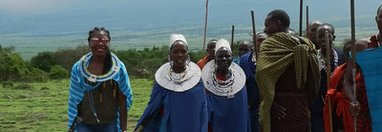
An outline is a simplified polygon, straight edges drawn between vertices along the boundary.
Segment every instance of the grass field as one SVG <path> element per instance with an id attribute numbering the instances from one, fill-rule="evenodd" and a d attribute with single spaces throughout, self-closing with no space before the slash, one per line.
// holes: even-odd
<path id="1" fill-rule="evenodd" d="M 22 83 L 17 83 L 12 87 L 5 87 L 0 86 L 0 131 L 5 132 L 44 132 L 67 131 L 67 112 L 68 90 L 69 80 L 61 80 L 59 81 L 50 81 L 46 83 L 32 83 L 28 84 Z M 137 121 L 143 112 L 150 96 L 152 84 L 153 81 L 148 79 L 132 79 L 131 84 L 133 89 L 134 99 L 134 103 L 131 110 L 129 111 L 128 132 L 132 131 L 135 126 Z"/>

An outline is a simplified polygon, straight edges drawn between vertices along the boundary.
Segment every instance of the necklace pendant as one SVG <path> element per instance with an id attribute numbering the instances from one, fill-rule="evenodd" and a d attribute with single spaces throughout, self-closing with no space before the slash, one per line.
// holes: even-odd
<path id="1" fill-rule="evenodd" d="M 89 76 L 88 81 L 95 83 L 97 79 L 98 78 L 94 75 L 90 75 L 90 78 Z"/>

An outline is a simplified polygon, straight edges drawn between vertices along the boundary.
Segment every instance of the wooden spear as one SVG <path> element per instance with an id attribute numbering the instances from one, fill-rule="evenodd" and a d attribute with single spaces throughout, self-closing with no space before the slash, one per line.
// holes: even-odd
<path id="1" fill-rule="evenodd" d="M 309 38 L 308 34 L 309 28 L 309 6 L 306 6 L 306 37 Z"/>
<path id="2" fill-rule="evenodd" d="M 299 25 L 299 36 L 302 36 L 302 24 L 303 10 L 303 0 L 300 0 L 300 12 Z"/>
<path id="3" fill-rule="evenodd" d="M 326 83 L 327 81 L 326 85 L 327 89 L 330 89 L 330 84 L 331 68 L 331 50 L 332 50 L 330 45 L 329 38 L 330 40 L 329 35 L 328 29 L 326 32 L 325 30 L 325 46 L 326 54 L 325 58 L 326 68 Z M 329 116 L 330 132 L 334 131 L 333 130 L 332 111 L 331 100 L 330 95 L 328 99 L 329 105 L 328 103 L 329 107 Z"/>
<path id="4" fill-rule="evenodd" d="M 252 37 L 254 46 L 254 51 L 256 59 L 257 61 L 258 55 L 259 47 L 257 47 L 256 41 L 257 43 L 256 39 L 256 35 L 255 22 L 254 12 L 255 11 L 251 10 L 251 15 L 252 25 L 252 29 L 253 37 L 252 35 L 253 39 Z"/>
<path id="5" fill-rule="evenodd" d="M 231 38 L 231 46 L 233 46 L 234 42 L 234 33 L 235 27 L 236 26 L 232 25 Z"/>
<path id="6" fill-rule="evenodd" d="M 204 28 L 203 43 L 203 50 L 205 50 L 206 36 L 207 31 L 207 27 L 208 13 L 208 1 L 210 0 L 206 0 L 206 9 L 205 7 L 206 10 L 205 15 Z"/>
<path id="7" fill-rule="evenodd" d="M 350 0 L 351 23 L 351 35 L 352 51 L 351 49 L 352 55 L 352 75 L 353 85 L 353 89 L 355 100 L 357 100 L 356 91 L 357 93 L 356 84 L 356 74 L 357 70 L 356 65 L 356 54 L 355 37 L 355 15 L 354 0 Z M 357 130 L 357 118 L 358 117 L 354 116 L 354 131 L 356 132 Z"/>

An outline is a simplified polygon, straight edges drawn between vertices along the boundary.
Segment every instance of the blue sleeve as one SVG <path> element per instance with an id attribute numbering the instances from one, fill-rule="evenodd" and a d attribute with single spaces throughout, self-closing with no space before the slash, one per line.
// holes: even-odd
<path id="1" fill-rule="evenodd" d="M 76 118 L 78 113 L 77 106 L 82 100 L 84 93 L 83 89 L 81 87 L 81 78 L 79 77 L 82 77 L 78 71 L 77 67 L 79 63 L 75 63 L 72 68 L 71 73 L 69 89 L 68 106 L 68 129 L 70 129 L 75 121 Z"/>
<path id="2" fill-rule="evenodd" d="M 132 89 L 130 83 L 129 77 L 124 64 L 121 62 L 120 61 L 120 66 L 121 66 L 120 70 L 121 70 L 119 75 L 119 79 L 118 81 L 119 87 L 121 91 L 126 97 L 126 107 L 128 111 L 131 107 L 133 103 L 133 96 Z"/>

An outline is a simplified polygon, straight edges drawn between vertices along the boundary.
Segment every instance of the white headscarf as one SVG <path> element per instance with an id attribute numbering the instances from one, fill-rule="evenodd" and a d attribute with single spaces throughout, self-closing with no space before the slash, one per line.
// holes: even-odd
<path id="1" fill-rule="evenodd" d="M 231 47 L 228 41 L 224 39 L 219 39 L 216 43 L 215 51 L 215 55 L 218 50 L 219 49 L 223 47 L 225 47 L 232 53 Z"/>
<path id="2" fill-rule="evenodd" d="M 181 34 L 171 34 L 170 39 L 169 47 L 171 47 L 174 43 L 174 42 L 179 40 L 183 41 L 186 45 L 187 47 L 188 45 L 188 44 L 185 37 Z"/>

